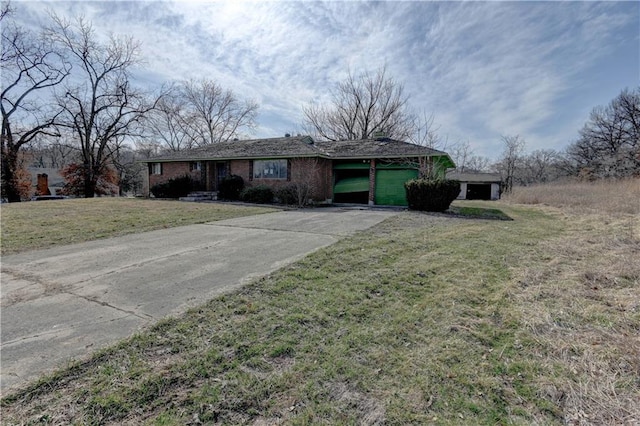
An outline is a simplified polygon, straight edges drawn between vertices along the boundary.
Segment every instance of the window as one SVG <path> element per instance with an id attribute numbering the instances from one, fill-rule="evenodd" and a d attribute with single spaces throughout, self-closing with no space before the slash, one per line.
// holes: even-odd
<path id="1" fill-rule="evenodd" d="M 197 161 L 199 162 L 191 162 L 190 165 L 190 171 L 201 171 L 201 162 Z"/>
<path id="2" fill-rule="evenodd" d="M 253 164 L 253 179 L 287 179 L 288 175 L 288 161 L 285 159 L 279 159 L 277 160 L 255 160 Z"/>
<path id="3" fill-rule="evenodd" d="M 161 175 L 162 173 L 162 164 L 160 163 L 152 163 L 151 166 L 151 174 L 157 175 Z"/>

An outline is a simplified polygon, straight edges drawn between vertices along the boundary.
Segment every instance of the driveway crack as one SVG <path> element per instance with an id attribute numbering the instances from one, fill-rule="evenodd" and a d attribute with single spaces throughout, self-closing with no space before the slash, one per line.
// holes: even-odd
<path id="1" fill-rule="evenodd" d="M 211 222 L 204 225 L 213 226 L 217 226 L 229 228 L 235 228 L 256 230 L 273 231 L 278 232 L 298 234 L 321 235 L 333 237 L 337 238 L 344 237 L 351 235 L 350 233 L 323 232 L 303 230 L 287 229 L 278 228 L 274 227 L 254 226 L 245 225 L 229 224 L 222 224 Z"/>
<path id="2" fill-rule="evenodd" d="M 66 292 L 69 294 L 76 297 L 80 298 L 89 302 L 98 304 L 98 305 L 110 308 L 126 314 L 131 315 L 144 320 L 154 319 L 154 316 L 144 313 L 139 313 L 135 311 L 124 309 L 93 297 L 83 296 L 83 295 L 71 292 Z"/>

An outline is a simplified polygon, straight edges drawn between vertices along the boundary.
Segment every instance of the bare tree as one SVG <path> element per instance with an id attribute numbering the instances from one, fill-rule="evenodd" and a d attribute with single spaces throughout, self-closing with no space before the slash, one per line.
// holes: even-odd
<path id="1" fill-rule="evenodd" d="M 70 164 L 79 153 L 78 148 L 68 143 L 58 141 L 54 141 L 48 145 L 46 149 L 49 153 L 49 161 L 50 167 L 55 168 L 62 168 Z"/>
<path id="2" fill-rule="evenodd" d="M 317 194 L 322 194 L 327 189 L 323 187 L 323 183 L 319 183 L 319 179 L 323 160 L 316 158 L 296 158 L 292 160 L 291 183 L 284 190 L 288 192 L 288 197 L 300 207 L 303 207 L 309 204 Z"/>
<path id="3" fill-rule="evenodd" d="M 373 74 L 366 72 L 356 77 L 350 73 L 346 80 L 339 83 L 332 93 L 332 99 L 329 105 L 320 105 L 310 104 L 302 108 L 305 118 L 304 127 L 317 138 L 331 140 L 352 140 L 373 138 L 375 134 L 379 132 L 390 138 L 406 140 L 414 133 L 415 127 L 414 117 L 407 109 L 408 96 L 405 95 L 403 85 L 387 76 L 385 66 Z"/>
<path id="4" fill-rule="evenodd" d="M 475 173 L 484 173 L 489 171 L 491 164 L 491 160 L 486 157 L 478 155 L 472 155 L 467 159 L 463 170 L 460 171 Z"/>
<path id="5" fill-rule="evenodd" d="M 143 164 L 137 161 L 137 152 L 130 148 L 127 144 L 119 143 L 111 156 L 111 167 L 117 175 L 117 179 L 119 191 L 119 195 L 123 195 L 128 192 L 140 193 L 142 188 L 142 174 L 145 168 Z"/>
<path id="6" fill-rule="evenodd" d="M 172 87 L 159 101 L 155 109 L 148 114 L 146 128 L 149 135 L 154 142 L 171 151 L 179 151 L 179 150 L 192 147 L 192 142 L 188 130 L 184 128 L 188 123 L 185 112 L 186 110 L 185 101 L 180 95 L 176 87 Z"/>
<path id="7" fill-rule="evenodd" d="M 573 164 L 577 174 L 584 177 L 593 178 L 616 178 L 640 175 L 640 86 L 634 90 L 625 89 L 605 107 L 599 106 L 593 109 L 587 122 L 581 130 L 579 139 L 568 147 L 567 154 Z"/>
<path id="8" fill-rule="evenodd" d="M 182 116 L 182 128 L 188 135 L 194 146 L 202 146 L 214 143 L 225 142 L 237 137 L 240 129 L 251 129 L 255 127 L 255 119 L 259 105 L 253 100 L 242 101 L 230 90 L 224 90 L 221 86 L 210 80 L 203 79 L 198 81 L 191 80 L 183 83 L 180 89 L 180 93 L 185 106 Z"/>
<path id="9" fill-rule="evenodd" d="M 456 166 L 455 168 L 456 172 L 463 173 L 483 173 L 489 171 L 491 164 L 491 160 L 486 157 L 474 154 L 474 152 L 468 140 L 463 142 L 457 142 L 451 146 L 451 156 Z"/>
<path id="10" fill-rule="evenodd" d="M 560 166 L 562 159 L 561 155 L 557 151 L 550 149 L 536 150 L 527 155 L 523 156 L 520 167 L 516 174 L 515 180 L 524 185 L 536 184 L 549 182 L 555 180 L 563 173 Z"/>
<path id="11" fill-rule="evenodd" d="M 59 137 L 52 137 L 46 135 L 33 139 L 28 145 L 27 149 L 32 157 L 31 164 L 33 167 L 46 168 L 55 168 L 60 169 L 69 164 L 78 160 L 79 151 L 78 147 L 66 142 Z"/>
<path id="12" fill-rule="evenodd" d="M 515 175 L 521 161 L 523 152 L 525 147 L 525 141 L 519 135 L 511 136 L 506 136 L 502 135 L 502 140 L 504 147 L 501 158 L 498 163 L 498 169 L 502 176 L 503 187 L 504 193 L 510 193 L 513 187 Z"/>
<path id="13" fill-rule="evenodd" d="M 19 150 L 37 137 L 44 135 L 57 136 L 56 121 L 61 113 L 60 109 L 51 106 L 51 102 L 45 101 L 53 87 L 59 85 L 69 74 L 70 66 L 56 50 L 49 39 L 42 34 L 35 34 L 19 27 L 13 22 L 3 22 L 11 11 L 3 5 L 2 14 L 2 53 L 1 57 L 2 85 L 1 99 L 2 127 L 1 134 L 2 156 L 2 196 L 13 202 L 21 200 L 16 179 L 19 163 Z"/>
<path id="14" fill-rule="evenodd" d="M 0 22 L 8 15 L 13 12 L 13 9 L 12 9 L 9 1 L 2 1 L 2 3 L 0 3 Z"/>
<path id="15" fill-rule="evenodd" d="M 148 120 L 148 130 L 155 141 L 170 151 L 177 151 L 231 140 L 240 136 L 240 132 L 254 129 L 256 124 L 255 120 L 259 104 L 252 100 L 241 100 L 230 90 L 224 90 L 221 86 L 210 80 L 197 80 L 192 80 L 173 85 L 162 98 Z"/>
<path id="16" fill-rule="evenodd" d="M 61 46 L 77 67 L 78 73 L 72 79 L 73 84 L 66 84 L 65 92 L 58 95 L 57 101 L 63 112 L 61 119 L 61 125 L 70 131 L 79 142 L 84 176 L 84 197 L 93 197 L 99 177 L 108 171 L 108 167 L 124 138 L 135 134 L 139 131 L 138 127 L 145 114 L 153 108 L 141 93 L 130 87 L 130 68 L 137 63 L 139 44 L 130 37 L 118 38 L 111 36 L 107 43 L 103 44 L 98 41 L 91 24 L 80 17 L 72 24 L 68 21 L 53 15 L 54 24 L 48 31 L 49 37 Z"/>
<path id="17" fill-rule="evenodd" d="M 468 141 L 455 143 L 451 150 L 451 154 L 452 158 L 456 165 L 456 170 L 461 173 L 467 171 L 467 166 L 470 159 L 473 155 L 473 151 Z"/>
<path id="18" fill-rule="evenodd" d="M 134 141 L 135 150 L 137 158 L 142 159 L 147 159 L 160 154 L 161 150 L 160 147 L 157 143 L 151 142 L 144 138 L 139 138 Z"/>
<path id="19" fill-rule="evenodd" d="M 420 116 L 413 116 L 413 121 L 412 125 L 413 131 L 408 137 L 408 141 L 414 144 L 427 147 L 432 149 L 445 150 L 447 147 L 447 139 L 443 140 L 438 133 L 438 129 L 434 124 L 435 119 L 433 114 L 428 114 L 424 110 Z"/>

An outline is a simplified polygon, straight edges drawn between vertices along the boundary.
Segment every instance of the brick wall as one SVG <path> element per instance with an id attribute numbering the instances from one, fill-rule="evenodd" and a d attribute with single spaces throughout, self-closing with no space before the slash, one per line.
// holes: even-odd
<path id="1" fill-rule="evenodd" d="M 324 201 L 332 198 L 333 183 L 332 178 L 332 165 L 331 160 L 311 158 L 295 158 L 290 160 L 291 167 L 290 174 L 291 180 L 281 179 L 262 179 L 252 180 L 250 174 L 250 160 L 233 160 L 229 162 L 229 169 L 226 173 L 242 176 L 246 186 L 266 185 L 275 190 L 292 183 L 303 183 L 309 185 L 313 188 L 313 199 L 317 201 Z M 196 180 L 201 180 L 203 172 L 199 171 L 190 171 L 190 162 L 167 162 L 162 164 L 162 175 L 149 174 L 149 189 L 157 184 L 166 182 L 171 179 L 183 176 L 187 174 Z M 209 172 L 209 179 L 214 179 L 213 162 L 206 167 Z M 205 168 L 205 161 L 201 166 Z M 148 169 L 151 171 L 151 164 Z"/>
<path id="2" fill-rule="evenodd" d="M 316 201 L 324 201 L 330 198 L 332 193 L 331 174 L 332 170 L 331 161 L 325 159 L 311 158 L 294 158 L 290 160 L 291 168 L 289 174 L 291 180 L 281 179 L 261 179 L 249 180 L 249 164 L 248 160 L 246 165 L 247 173 L 247 178 L 244 177 L 246 186 L 265 185 L 270 187 L 275 190 L 286 186 L 295 183 L 307 185 L 312 188 L 312 198 Z"/>
<path id="3" fill-rule="evenodd" d="M 157 184 L 167 182 L 168 180 L 187 175 L 191 176 L 195 180 L 201 180 L 201 171 L 195 170 L 190 172 L 190 162 L 167 162 L 162 164 L 162 174 L 158 175 L 154 174 L 149 174 L 149 186 L 150 188 Z M 151 166 L 149 166 L 149 171 L 151 171 Z"/>
<path id="4" fill-rule="evenodd" d="M 241 176 L 246 184 L 248 184 L 250 178 L 249 174 L 250 168 L 250 160 L 234 160 L 230 162 L 230 164 L 228 174 L 231 174 Z"/>

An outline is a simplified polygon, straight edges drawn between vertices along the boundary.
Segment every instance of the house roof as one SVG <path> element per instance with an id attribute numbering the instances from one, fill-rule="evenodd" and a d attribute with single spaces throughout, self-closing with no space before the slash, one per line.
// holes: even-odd
<path id="1" fill-rule="evenodd" d="M 189 161 L 212 160 L 222 160 L 256 158 L 301 157 L 314 157 L 320 154 L 317 148 L 312 144 L 313 140 L 307 136 L 297 136 L 295 137 L 287 137 L 231 141 L 213 144 L 198 148 L 169 152 L 143 160 L 144 162 Z"/>
<path id="2" fill-rule="evenodd" d="M 284 137 L 246 140 L 224 142 L 210 145 L 204 147 L 167 153 L 142 160 L 146 162 L 193 161 L 274 158 L 309 157 L 319 157 L 331 159 L 341 159 L 394 158 L 410 156 L 442 156 L 451 161 L 447 153 L 422 146 L 386 138 L 382 139 L 371 139 L 348 141 L 315 141 L 309 136 Z"/>
<path id="3" fill-rule="evenodd" d="M 382 139 L 349 140 L 345 141 L 320 141 L 315 143 L 328 157 L 349 159 L 350 158 L 395 158 L 405 156 L 420 156 L 425 155 L 429 156 L 446 155 L 446 153 L 426 147 L 396 140 L 386 138 Z"/>
<path id="4" fill-rule="evenodd" d="M 456 180 L 463 182 L 486 183 L 500 183 L 502 179 L 500 173 L 462 173 L 453 171 L 447 173 L 446 177 L 449 179 Z"/>
<path id="5" fill-rule="evenodd" d="M 46 168 L 32 167 L 28 167 L 27 169 L 31 175 L 32 183 L 34 187 L 37 185 L 37 174 L 47 174 L 48 178 L 48 183 L 49 187 L 62 187 L 64 183 L 64 179 L 60 173 L 60 168 Z"/>

